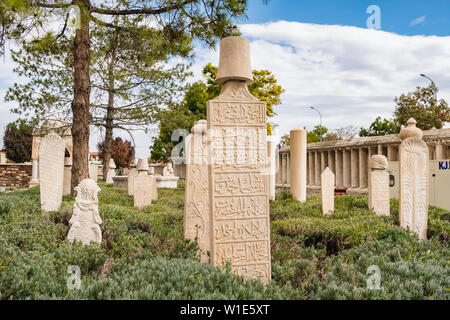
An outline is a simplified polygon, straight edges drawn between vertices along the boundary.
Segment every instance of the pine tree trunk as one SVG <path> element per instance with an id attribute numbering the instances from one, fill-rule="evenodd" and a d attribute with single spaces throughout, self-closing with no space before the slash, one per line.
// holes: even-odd
<path id="1" fill-rule="evenodd" d="M 108 66 L 109 87 L 108 94 L 108 103 L 107 110 L 105 128 L 104 151 L 103 162 L 104 160 L 103 171 L 103 180 L 107 181 L 106 180 L 107 175 L 109 168 L 109 162 L 111 158 L 112 145 L 113 137 L 114 113 L 114 100 L 115 84 L 114 80 L 115 54 L 115 47 L 113 47 L 111 51 L 111 58 L 110 62 Z"/>
<path id="2" fill-rule="evenodd" d="M 83 0 L 75 0 L 74 4 L 78 5 L 81 9 L 81 28 L 76 30 L 74 45 L 74 98 L 72 104 L 73 121 L 72 126 L 73 152 L 72 176 L 71 181 L 71 193 L 75 195 L 74 189 L 79 183 L 82 180 L 89 177 L 89 167 L 88 163 L 89 151 L 89 117 L 90 95 L 90 77 L 89 73 L 90 59 L 90 55 L 89 51 L 90 47 L 89 20 L 87 9 Z"/>

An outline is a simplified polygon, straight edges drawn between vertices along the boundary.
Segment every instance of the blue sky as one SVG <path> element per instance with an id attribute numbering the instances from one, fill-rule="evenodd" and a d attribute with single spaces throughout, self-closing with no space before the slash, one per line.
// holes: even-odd
<path id="1" fill-rule="evenodd" d="M 361 27 L 366 27 L 366 20 L 370 15 L 365 12 L 369 5 L 378 5 L 381 10 L 381 29 L 388 32 L 393 32 L 404 35 L 434 35 L 445 36 L 450 35 L 450 0 L 375 0 L 371 1 L 361 0 L 269 0 L 268 4 L 264 5 L 262 0 L 249 0 L 248 20 L 243 23 L 262 23 L 283 20 L 317 24 L 342 25 Z M 419 19 L 417 24 L 411 25 L 412 21 L 422 17 L 426 18 Z"/>

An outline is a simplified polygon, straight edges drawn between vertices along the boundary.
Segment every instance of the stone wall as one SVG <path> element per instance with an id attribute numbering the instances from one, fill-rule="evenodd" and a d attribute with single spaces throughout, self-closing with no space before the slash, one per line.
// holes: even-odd
<path id="1" fill-rule="evenodd" d="M 31 179 L 32 173 L 32 164 L 0 164 L 0 187 L 28 187 Z"/>

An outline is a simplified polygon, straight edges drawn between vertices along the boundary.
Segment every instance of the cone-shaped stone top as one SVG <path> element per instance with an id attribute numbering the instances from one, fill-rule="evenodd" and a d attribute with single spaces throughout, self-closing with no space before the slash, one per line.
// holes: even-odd
<path id="1" fill-rule="evenodd" d="M 403 140 L 404 140 L 411 137 L 415 137 L 422 138 L 423 134 L 422 130 L 416 127 L 416 120 L 412 118 L 410 118 L 407 122 L 407 126 L 400 131 L 400 139 Z"/>
<path id="2" fill-rule="evenodd" d="M 250 59 L 250 43 L 247 39 L 237 36 L 230 36 L 222 39 L 220 43 L 220 56 L 218 72 L 216 78 L 217 83 L 222 84 L 229 80 L 240 80 L 249 83 L 253 80 Z"/>
<path id="3" fill-rule="evenodd" d="M 148 165 L 148 161 L 146 159 L 140 158 L 139 159 L 137 165 L 137 171 L 148 171 L 149 167 Z"/>

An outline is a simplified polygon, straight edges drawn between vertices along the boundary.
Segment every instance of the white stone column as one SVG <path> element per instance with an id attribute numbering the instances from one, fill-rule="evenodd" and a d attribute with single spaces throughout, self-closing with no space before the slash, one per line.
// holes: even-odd
<path id="1" fill-rule="evenodd" d="M 354 188 L 358 188 L 359 186 L 359 153 L 358 149 L 351 148 L 351 187 Z"/>
<path id="2" fill-rule="evenodd" d="M 308 184 L 309 186 L 313 186 L 315 183 L 315 171 L 314 156 L 313 152 L 309 151 L 308 154 L 308 171 L 309 177 Z"/>
<path id="3" fill-rule="evenodd" d="M 327 151 L 320 151 L 321 163 L 321 172 L 320 170 L 321 174 L 325 169 L 327 167 L 328 153 Z"/>
<path id="4" fill-rule="evenodd" d="M 276 184 L 279 184 L 280 182 L 280 155 L 279 150 L 280 149 L 276 148 Z"/>
<path id="5" fill-rule="evenodd" d="M 32 159 L 32 178 L 30 182 L 30 186 L 38 185 L 39 184 L 38 173 L 39 171 L 38 166 L 39 164 L 38 159 Z"/>
<path id="6" fill-rule="evenodd" d="M 335 156 L 335 151 L 333 150 L 329 150 L 328 153 L 328 163 L 327 161 L 328 166 L 332 171 L 335 175 L 336 171 Z"/>
<path id="7" fill-rule="evenodd" d="M 437 141 L 436 144 L 436 148 L 435 146 L 436 150 L 435 152 L 436 156 L 436 160 L 443 160 L 445 159 L 443 155 L 444 151 L 443 153 L 443 146 L 441 141 Z"/>
<path id="8" fill-rule="evenodd" d="M 346 149 L 344 149 L 343 152 L 343 185 L 346 189 L 347 188 L 351 187 L 351 151 Z"/>
<path id="9" fill-rule="evenodd" d="M 382 145 L 378 145 L 377 148 L 377 154 L 379 155 L 383 155 L 383 146 Z"/>
<path id="10" fill-rule="evenodd" d="M 306 130 L 302 129 L 294 129 L 290 131 L 290 140 L 291 144 L 290 153 L 290 170 L 291 174 L 290 185 L 290 190 L 292 195 L 295 200 L 302 202 L 306 202 L 306 173 L 307 175 L 306 166 L 307 144 L 306 134 Z"/>
<path id="11" fill-rule="evenodd" d="M 320 173 L 321 166 L 319 153 L 318 151 L 314 151 L 314 156 L 315 160 L 314 161 L 315 165 L 314 167 L 315 177 L 315 181 L 314 185 L 317 186 L 321 185 L 320 184 L 320 182 L 321 176 L 320 178 L 321 172 Z"/>
<path id="12" fill-rule="evenodd" d="M 335 177 L 336 181 L 336 186 L 339 187 L 343 187 L 343 151 L 341 150 L 336 149 L 335 152 L 335 167 L 336 173 Z"/>
<path id="13" fill-rule="evenodd" d="M 286 182 L 289 186 L 291 179 L 290 162 L 290 149 L 289 152 L 286 152 L 287 161 L 286 165 L 286 169 L 287 175 Z"/>
<path id="14" fill-rule="evenodd" d="M 368 153 L 367 149 L 363 148 L 359 148 L 359 184 L 360 188 L 367 188 L 368 186 Z"/>

